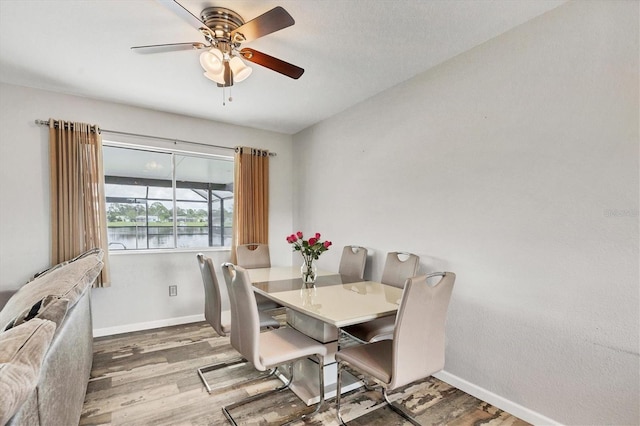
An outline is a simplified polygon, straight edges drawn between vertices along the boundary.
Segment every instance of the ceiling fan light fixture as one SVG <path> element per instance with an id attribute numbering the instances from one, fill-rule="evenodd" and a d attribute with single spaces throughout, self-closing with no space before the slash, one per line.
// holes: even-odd
<path id="1" fill-rule="evenodd" d="M 233 73 L 234 81 L 236 82 L 240 82 L 246 79 L 252 72 L 252 68 L 246 66 L 242 60 L 239 57 L 235 56 L 229 61 L 229 64 Z"/>
<path id="2" fill-rule="evenodd" d="M 204 76 L 209 79 L 219 84 L 225 84 L 224 72 L 224 68 L 218 73 L 212 73 L 208 71 L 204 73 Z"/>
<path id="3" fill-rule="evenodd" d="M 251 41 L 291 26 L 296 22 L 287 11 L 278 6 L 247 22 L 238 14 L 232 10 L 222 7 L 206 7 L 198 18 L 181 5 L 179 0 L 161 0 L 164 5 L 196 27 L 204 37 L 208 44 L 199 42 L 175 43 L 131 47 L 140 53 L 154 51 L 159 52 L 171 50 L 202 50 L 199 58 L 205 77 L 223 88 L 223 105 L 225 105 L 225 88 L 229 87 L 229 94 L 234 83 L 244 81 L 252 74 L 252 68 L 246 65 L 243 60 L 259 65 L 296 80 L 305 72 L 302 68 L 250 48 L 241 48 L 242 43 Z M 229 95 L 229 102 L 233 99 Z"/>
<path id="4" fill-rule="evenodd" d="M 224 70 L 223 61 L 223 54 L 217 48 L 213 48 L 208 51 L 203 52 L 200 56 L 200 63 L 204 70 L 211 73 L 216 74 L 220 73 Z"/>

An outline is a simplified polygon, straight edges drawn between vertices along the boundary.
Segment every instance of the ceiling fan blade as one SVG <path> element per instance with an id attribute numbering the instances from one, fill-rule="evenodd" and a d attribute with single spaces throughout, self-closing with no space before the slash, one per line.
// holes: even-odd
<path id="1" fill-rule="evenodd" d="M 298 79 L 304 73 L 304 69 L 284 61 L 250 48 L 244 48 L 239 53 L 247 60 L 277 72 L 294 79 Z"/>
<path id="2" fill-rule="evenodd" d="M 187 9 L 175 0 L 155 0 L 177 15 L 190 25 L 195 28 L 209 28 L 198 17 L 194 15 Z"/>
<path id="3" fill-rule="evenodd" d="M 237 41 L 250 41 L 293 25 L 295 22 L 289 13 L 283 8 L 278 6 L 251 20 L 231 32 L 232 40 L 236 39 L 235 34 L 242 34 L 243 38 Z"/>
<path id="4" fill-rule="evenodd" d="M 196 42 L 189 42 L 185 43 L 180 43 L 162 44 L 156 45 L 134 46 L 130 48 L 138 53 L 143 54 L 163 53 L 167 52 L 178 51 L 186 50 L 203 49 L 207 47 L 204 43 Z"/>

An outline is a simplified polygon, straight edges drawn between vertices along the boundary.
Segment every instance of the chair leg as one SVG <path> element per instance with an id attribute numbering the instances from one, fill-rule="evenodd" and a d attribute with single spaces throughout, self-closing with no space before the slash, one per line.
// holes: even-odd
<path id="1" fill-rule="evenodd" d="M 293 371 L 292 364 L 289 364 L 290 374 L 290 379 L 280 387 L 258 394 L 248 397 L 244 399 L 222 407 L 222 411 L 229 422 L 233 425 L 238 425 L 229 411 L 246 404 L 263 398 L 282 391 L 288 389 L 293 381 Z M 320 409 L 324 401 L 324 376 L 323 367 L 324 361 L 322 356 L 316 356 L 319 362 L 318 365 L 319 365 L 320 399 L 314 411 L 310 415 L 316 414 Z M 302 417 L 303 418 L 310 414 L 304 414 Z M 291 421 L 283 424 L 291 423 Z"/>
<path id="2" fill-rule="evenodd" d="M 316 355 L 316 359 L 318 360 L 319 372 L 319 402 L 315 405 L 315 409 L 307 413 L 303 413 L 300 418 L 290 420 L 280 425 L 281 426 L 286 426 L 291 424 L 301 419 L 305 419 L 318 413 L 321 409 L 324 403 L 324 359 L 320 356 Z M 293 373 L 291 374 L 292 379 L 291 382 L 293 381 Z"/>
<path id="3" fill-rule="evenodd" d="M 206 373 L 228 367 L 248 362 L 243 358 L 237 358 L 229 361 L 213 364 L 201 367 L 196 370 L 202 382 L 206 388 L 208 393 L 212 393 L 213 390 L 208 383 L 204 375 Z"/>
<path id="4" fill-rule="evenodd" d="M 383 396 L 388 406 L 395 412 L 414 425 L 419 426 L 421 426 L 421 424 L 417 422 L 414 418 L 407 413 L 399 406 L 398 406 L 389 400 L 386 388 L 383 388 Z"/>
<path id="5" fill-rule="evenodd" d="M 337 366 L 337 377 L 336 400 L 336 410 L 338 419 L 341 425 L 346 425 L 346 423 L 343 419 L 340 412 L 341 392 L 341 386 L 342 372 L 343 366 L 342 362 L 338 361 Z"/>
<path id="6" fill-rule="evenodd" d="M 229 411 L 238 407 L 246 404 L 253 401 L 258 400 L 275 393 L 288 389 L 292 381 L 293 380 L 289 380 L 281 386 L 265 392 L 258 394 L 250 396 L 244 399 L 222 407 L 222 411 L 227 419 L 232 425 L 237 426 L 237 423 Z M 246 383 L 250 381 L 246 381 L 241 383 Z M 277 369 L 271 370 L 275 372 Z"/>
<path id="7" fill-rule="evenodd" d="M 384 398 L 384 402 L 378 404 L 368 410 L 370 412 L 382 407 L 388 405 L 390 409 L 414 425 L 421 426 L 418 422 L 401 408 L 389 400 L 386 387 L 382 387 L 382 393 Z M 342 417 L 340 410 L 341 400 L 341 387 L 342 371 L 344 367 L 342 362 L 338 361 L 337 366 L 337 377 L 336 400 L 336 411 L 337 417 L 341 425 L 346 425 L 346 423 Z"/>
<path id="8" fill-rule="evenodd" d="M 236 365 L 239 364 L 249 362 L 243 358 L 238 358 L 233 360 L 225 362 L 210 365 L 202 367 L 197 369 L 197 372 L 201 380 L 206 388 L 208 393 L 211 394 L 215 390 L 219 389 L 221 388 L 212 389 L 204 376 L 205 373 Z M 251 382 L 264 380 L 276 375 L 279 377 L 282 375 L 278 373 L 277 367 L 269 370 L 266 374 L 253 378 L 234 383 L 233 384 L 234 387 L 246 384 Z"/>
<path id="9" fill-rule="evenodd" d="M 314 415 L 318 413 L 324 403 L 324 395 L 325 391 L 324 388 L 324 360 L 322 356 L 316 354 L 316 359 L 318 360 L 319 378 L 319 401 L 316 406 L 316 409 L 309 415 Z M 304 417 L 307 415 L 303 416 Z"/>
<path id="10" fill-rule="evenodd" d="M 356 342 L 356 343 L 363 344 L 370 343 L 359 338 L 348 333 L 342 329 L 339 329 L 339 335 L 341 334 L 352 340 Z M 338 349 L 340 349 L 340 339 L 338 339 Z"/>

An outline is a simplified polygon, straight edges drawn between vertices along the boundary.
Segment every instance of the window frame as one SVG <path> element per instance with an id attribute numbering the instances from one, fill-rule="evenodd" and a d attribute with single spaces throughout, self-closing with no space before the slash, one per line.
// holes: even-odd
<path id="1" fill-rule="evenodd" d="M 228 155 L 208 153 L 196 151 L 161 147 L 109 140 L 103 140 L 102 147 L 110 147 L 137 150 L 171 155 L 171 185 L 168 180 L 149 178 L 143 178 L 112 176 L 107 177 L 106 173 L 102 172 L 106 184 L 131 184 L 135 182 L 144 182 L 155 187 L 172 187 L 172 200 L 148 198 L 148 194 L 144 199 L 133 199 L 126 197 L 121 198 L 124 203 L 139 200 L 143 203 L 151 201 L 170 201 L 172 205 L 173 218 L 173 247 L 165 248 L 156 247 L 150 248 L 135 248 L 120 250 L 109 250 L 109 254 L 130 254 L 182 252 L 218 251 L 230 251 L 231 245 L 224 246 L 224 222 L 226 215 L 224 209 L 224 200 L 231 200 L 235 198 L 220 198 L 213 191 L 222 191 L 233 192 L 233 188 L 235 176 L 233 176 L 230 184 L 177 181 L 176 174 L 176 155 L 201 158 L 218 159 L 234 162 L 234 155 Z M 178 188 L 198 189 L 207 191 L 208 200 L 203 200 L 207 205 L 207 214 L 208 246 L 194 247 L 178 247 L 178 217 L 177 204 L 182 201 L 190 202 L 190 200 L 178 200 L 176 192 Z M 214 239 L 213 232 L 213 217 L 212 201 L 220 202 L 221 246 L 211 246 Z M 106 203 L 119 201 L 108 201 L 119 197 L 108 197 L 104 194 Z M 144 226 L 148 227 L 147 221 Z"/>

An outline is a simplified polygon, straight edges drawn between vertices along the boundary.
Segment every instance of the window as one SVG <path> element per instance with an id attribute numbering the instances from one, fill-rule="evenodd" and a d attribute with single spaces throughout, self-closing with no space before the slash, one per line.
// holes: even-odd
<path id="1" fill-rule="evenodd" d="M 109 250 L 227 247 L 231 245 L 233 210 L 233 157 L 191 154 L 109 144 L 105 142 L 103 150 Z"/>

